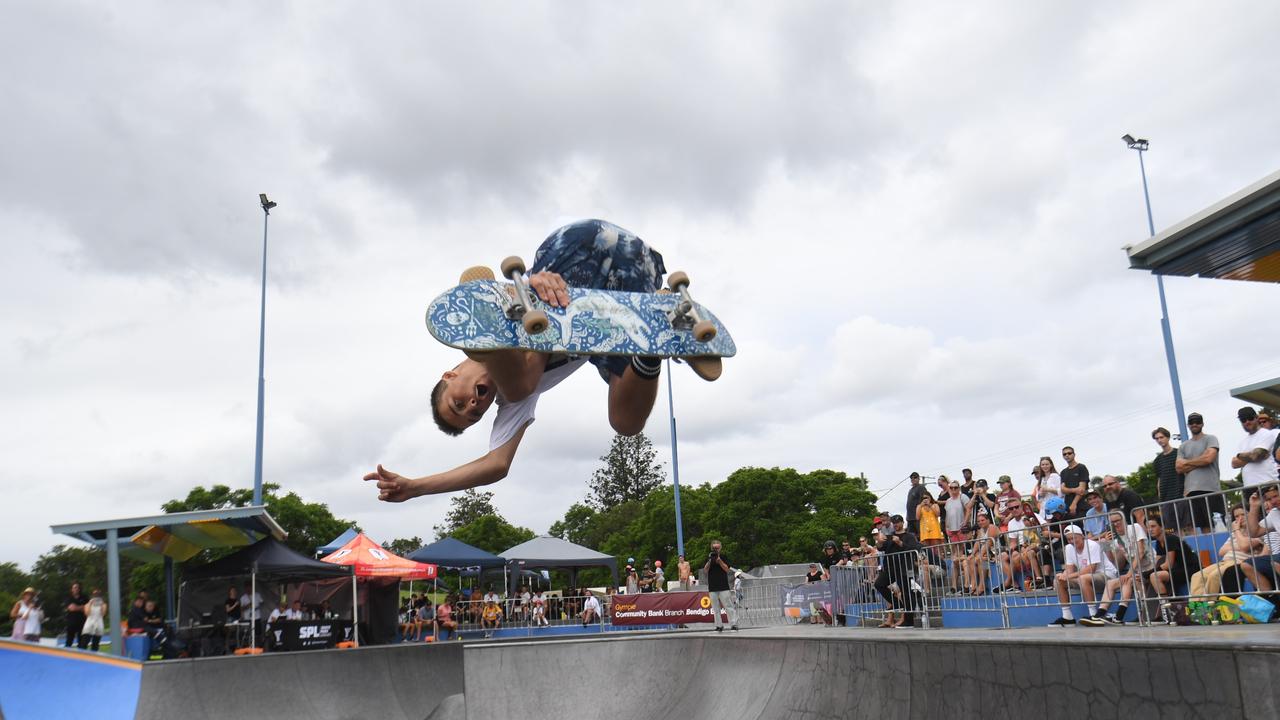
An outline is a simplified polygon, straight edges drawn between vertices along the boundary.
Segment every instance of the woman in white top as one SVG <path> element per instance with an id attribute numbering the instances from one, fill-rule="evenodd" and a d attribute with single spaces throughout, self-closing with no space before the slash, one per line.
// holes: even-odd
<path id="1" fill-rule="evenodd" d="M 101 639 L 105 631 L 105 618 L 107 611 L 107 603 L 102 597 L 102 591 L 95 587 L 91 594 L 91 598 L 84 608 L 86 619 L 81 636 L 80 645 L 81 649 L 90 649 L 98 652 Z"/>
<path id="2" fill-rule="evenodd" d="M 550 625 L 545 616 L 545 601 L 542 591 L 538 590 L 534 595 L 530 601 L 532 610 L 532 621 L 534 625 Z"/>
<path id="3" fill-rule="evenodd" d="M 14 622 L 11 638 L 21 641 L 26 639 L 26 623 L 31 610 L 34 606 L 33 602 L 35 594 L 34 588 L 28 587 L 22 593 L 11 609 L 9 616 Z"/>
<path id="4" fill-rule="evenodd" d="M 1053 461 L 1049 456 L 1041 457 L 1038 467 L 1033 472 L 1038 473 L 1034 494 L 1040 507 L 1043 507 L 1045 501 L 1054 496 L 1062 497 L 1061 482 L 1060 477 L 1056 471 Z"/>

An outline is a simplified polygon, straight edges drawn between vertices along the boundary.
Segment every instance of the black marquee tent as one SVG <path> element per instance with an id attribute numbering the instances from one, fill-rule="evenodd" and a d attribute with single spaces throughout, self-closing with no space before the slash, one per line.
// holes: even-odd
<path id="1" fill-rule="evenodd" d="M 227 595 L 228 581 L 238 581 L 245 585 L 240 591 L 262 596 L 259 613 L 263 614 L 278 601 L 275 589 L 281 585 L 336 578 L 349 579 L 353 577 L 351 567 L 322 562 L 305 556 L 269 536 L 239 551 L 206 565 L 188 569 L 184 573 L 179 602 L 178 623 L 202 622 L 206 612 L 218 612 Z"/>
<path id="2" fill-rule="evenodd" d="M 446 537 L 438 541 L 423 547 L 407 556 L 411 560 L 435 564 L 441 568 L 453 570 L 498 568 L 506 564 L 505 559 L 450 537 Z"/>

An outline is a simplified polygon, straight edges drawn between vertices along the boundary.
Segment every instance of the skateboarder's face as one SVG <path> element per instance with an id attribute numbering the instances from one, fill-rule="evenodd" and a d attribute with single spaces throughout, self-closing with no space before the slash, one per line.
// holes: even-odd
<path id="1" fill-rule="evenodd" d="M 483 366 L 477 363 L 466 362 L 443 374 L 446 385 L 441 395 L 441 414 L 451 424 L 460 429 L 469 427 L 482 418 L 494 399 L 494 386 Z"/>

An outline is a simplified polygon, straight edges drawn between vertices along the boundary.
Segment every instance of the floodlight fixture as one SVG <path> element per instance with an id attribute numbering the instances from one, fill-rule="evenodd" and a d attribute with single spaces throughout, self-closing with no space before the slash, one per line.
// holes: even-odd
<path id="1" fill-rule="evenodd" d="M 1122 140 L 1126 142 L 1128 148 L 1137 150 L 1140 152 L 1145 151 L 1149 148 L 1149 143 L 1147 139 L 1139 138 L 1135 138 L 1130 134 L 1126 134 L 1122 136 Z"/>
<path id="2" fill-rule="evenodd" d="M 259 196 L 261 205 L 265 213 L 269 214 L 270 210 L 276 207 L 278 203 L 268 200 L 266 193 L 260 193 Z"/>

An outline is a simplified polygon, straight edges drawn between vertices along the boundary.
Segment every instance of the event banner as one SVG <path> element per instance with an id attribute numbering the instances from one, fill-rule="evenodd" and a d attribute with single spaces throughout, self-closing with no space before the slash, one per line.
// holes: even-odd
<path id="1" fill-rule="evenodd" d="M 834 598 L 832 587 L 830 581 L 821 581 L 797 585 L 780 585 L 779 590 L 783 616 L 790 616 L 809 617 L 811 604 L 826 606 L 829 610 Z"/>
<path id="2" fill-rule="evenodd" d="M 349 620 L 324 620 L 290 621 L 279 620 L 267 626 L 273 649 L 292 651 L 313 649 L 332 648 L 339 642 L 353 640 L 352 626 Z"/>
<path id="3" fill-rule="evenodd" d="M 710 595 L 705 592 L 655 592 L 629 595 L 613 595 L 611 606 L 611 622 L 615 625 L 640 625 L 706 623 L 713 623 Z M 728 622 L 727 615 L 722 611 L 723 621 Z"/>

